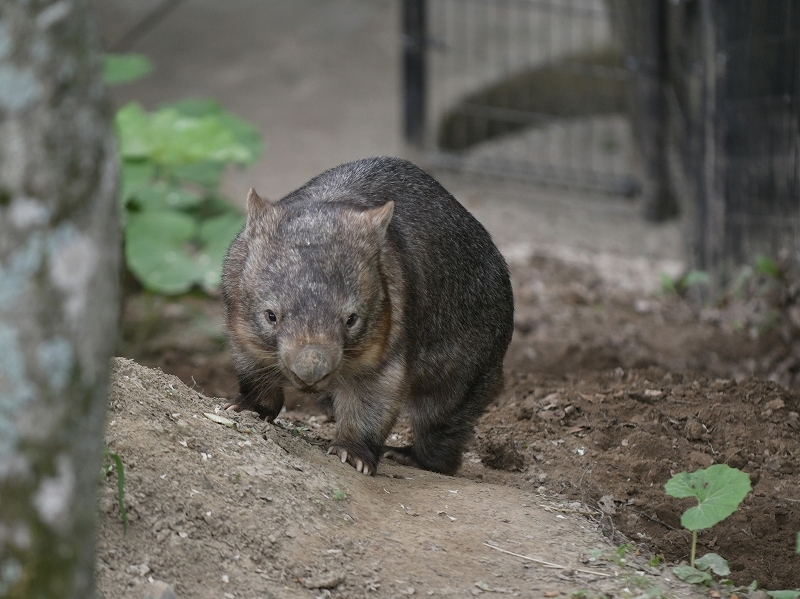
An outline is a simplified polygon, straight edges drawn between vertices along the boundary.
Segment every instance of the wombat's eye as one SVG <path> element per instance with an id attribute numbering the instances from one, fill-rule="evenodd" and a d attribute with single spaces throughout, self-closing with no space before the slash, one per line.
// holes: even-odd
<path id="1" fill-rule="evenodd" d="M 275 314 L 272 310 L 266 310 L 266 315 L 268 319 L 271 323 L 275 323 L 277 322 L 277 318 Z"/>
<path id="2" fill-rule="evenodd" d="M 346 326 L 349 328 L 353 326 L 354 326 L 358 319 L 358 316 L 354 313 L 350 314 L 346 322 Z"/>

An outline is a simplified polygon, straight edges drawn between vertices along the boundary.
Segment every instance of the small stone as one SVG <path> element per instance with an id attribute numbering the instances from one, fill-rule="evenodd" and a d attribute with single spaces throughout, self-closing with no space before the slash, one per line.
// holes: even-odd
<path id="1" fill-rule="evenodd" d="M 765 406 L 766 408 L 773 411 L 781 409 L 785 407 L 785 402 L 780 398 L 768 402 Z"/>
<path id="2" fill-rule="evenodd" d="M 713 458 L 709 455 L 702 452 L 697 451 L 689 452 L 688 458 L 691 464 L 704 468 L 711 466 L 714 462 Z"/>
<path id="3" fill-rule="evenodd" d="M 705 425 L 694 419 L 689 419 L 686 424 L 685 428 L 685 432 L 687 440 L 693 441 L 700 440 L 702 436 L 706 431 Z"/>
<path id="4" fill-rule="evenodd" d="M 144 595 L 144 599 L 177 599 L 173 589 L 170 585 L 160 580 L 156 580 L 148 584 Z"/>
<path id="5" fill-rule="evenodd" d="M 304 579 L 302 583 L 305 588 L 312 589 L 332 589 L 338 586 L 346 579 L 344 573 L 328 572 L 314 577 Z"/>
<path id="6" fill-rule="evenodd" d="M 108 497 L 100 498 L 99 504 L 99 508 L 101 512 L 106 514 L 110 513 L 114 511 L 114 501 Z"/>

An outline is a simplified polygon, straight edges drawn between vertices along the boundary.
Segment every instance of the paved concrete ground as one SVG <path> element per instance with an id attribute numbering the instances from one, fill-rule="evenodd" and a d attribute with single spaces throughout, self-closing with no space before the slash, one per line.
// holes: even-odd
<path id="1" fill-rule="evenodd" d="M 265 153 L 248 171 L 234 171 L 225 179 L 224 192 L 240 202 L 251 184 L 269 198 L 281 197 L 324 169 L 352 159 L 385 154 L 421 159 L 403 143 L 400 120 L 401 99 L 400 78 L 400 0 L 168 0 L 178 5 L 128 48 L 150 56 L 157 70 L 144 80 L 115 88 L 117 102 L 137 99 L 147 107 L 188 97 L 212 97 L 259 128 L 266 142 Z M 572 260 L 595 263 L 605 276 L 632 288 L 654 289 L 661 271 L 675 272 L 681 268 L 681 245 L 678 224 L 655 226 L 642 222 L 638 205 L 627 200 L 489 182 L 468 181 L 441 174 L 440 180 L 482 220 L 511 260 L 535 250 L 547 252 Z M 165 0 L 104 0 L 98 4 L 105 47 L 114 47 L 142 18 Z"/>

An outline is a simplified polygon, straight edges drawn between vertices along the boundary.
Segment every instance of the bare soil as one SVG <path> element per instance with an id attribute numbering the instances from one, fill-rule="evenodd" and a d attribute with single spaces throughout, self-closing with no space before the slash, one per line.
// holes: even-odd
<path id="1" fill-rule="evenodd" d="M 590 266 L 536 253 L 515 259 L 512 269 L 517 305 L 515 335 L 506 360 L 507 388 L 481 420 L 458 477 L 445 477 L 382 462 L 376 477 L 365 477 L 322 452 L 334 428 L 306 396 L 291 396 L 277 424 L 265 425 L 250 413 L 222 415 L 238 422 L 238 431 L 204 418 L 237 393 L 236 381 L 225 349 L 220 302 L 198 297 L 172 301 L 131 294 L 126 305 L 124 354 L 178 376 L 183 382 L 128 361 L 116 361 L 107 442 L 126 464 L 130 528 L 125 536 L 114 507 L 115 479 L 108 476 L 101 493 L 100 590 L 104 597 L 142 597 L 149 577 L 170 583 L 179 597 L 387 597 L 408 595 L 459 596 L 495 591 L 524 596 L 558 596 L 581 592 L 635 597 L 656 586 L 666 595 L 700 594 L 702 589 L 678 585 L 669 569 L 655 569 L 638 560 L 661 554 L 672 563 L 688 558 L 690 535 L 680 527 L 680 513 L 692 503 L 666 497 L 662 486 L 675 473 L 723 462 L 748 472 L 754 487 L 737 513 L 699 536 L 699 554 L 714 551 L 729 560 L 736 585 L 758 584 L 771 589 L 800 588 L 800 557 L 793 553 L 800 526 L 800 396 L 791 387 L 797 375 L 785 366 L 788 348 L 777 330 L 737 325 L 724 311 L 707 309 L 676 295 L 645 294 L 617 287 Z M 503 553 L 495 547 L 566 566 L 561 571 Z M 391 442 L 408 441 L 408 429 L 401 419 Z M 622 562 L 613 549 L 627 542 L 631 550 Z"/>

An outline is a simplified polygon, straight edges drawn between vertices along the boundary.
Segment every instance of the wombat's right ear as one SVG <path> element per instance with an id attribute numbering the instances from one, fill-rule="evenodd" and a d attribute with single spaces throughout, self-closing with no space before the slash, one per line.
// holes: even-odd
<path id="1" fill-rule="evenodd" d="M 247 198 L 247 210 L 248 220 L 254 219 L 261 215 L 265 214 L 272 206 L 272 203 L 260 197 L 256 192 L 254 188 L 250 188 Z"/>
<path id="2" fill-rule="evenodd" d="M 371 219 L 373 225 L 377 230 L 381 239 L 385 236 L 386 231 L 392 218 L 394 209 L 394 201 L 388 201 L 387 203 L 380 207 L 367 210 L 365 214 Z"/>

